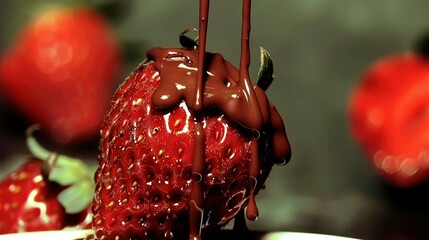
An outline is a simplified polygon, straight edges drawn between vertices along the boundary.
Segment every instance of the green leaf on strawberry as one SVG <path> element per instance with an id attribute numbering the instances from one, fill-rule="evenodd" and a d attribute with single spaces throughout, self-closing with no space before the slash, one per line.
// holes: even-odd
<path id="1" fill-rule="evenodd" d="M 65 209 L 67 214 L 73 214 L 78 213 L 82 211 L 89 206 L 93 198 L 94 184 L 90 181 L 80 181 L 73 184 L 61 192 L 58 196 L 59 201 Z"/>
<path id="2" fill-rule="evenodd" d="M 273 62 L 269 52 L 262 47 L 260 47 L 260 54 L 261 64 L 258 73 L 258 79 L 257 84 L 263 91 L 267 90 L 269 86 L 270 86 L 274 79 L 273 71 L 274 72 Z"/>
<path id="3" fill-rule="evenodd" d="M 58 199 L 65 209 L 66 213 L 71 214 L 79 213 L 89 206 L 92 200 L 94 190 L 93 175 L 95 169 L 89 169 L 88 166 L 79 159 L 57 154 L 49 151 L 42 147 L 33 136 L 33 132 L 39 127 L 33 126 L 27 130 L 27 144 L 30 151 L 34 156 L 45 161 L 43 165 L 43 169 L 49 181 L 57 183 L 62 186 L 68 187 L 58 195 Z"/>
<path id="4" fill-rule="evenodd" d="M 92 170 L 87 168 L 80 160 L 68 157 L 51 152 L 42 147 L 34 138 L 33 133 L 39 127 L 33 126 L 28 129 L 27 134 L 27 141 L 28 147 L 32 155 L 17 169 L 12 172 L 0 181 L 0 234 L 21 232 L 40 231 L 58 230 L 68 228 L 90 228 L 92 223 L 91 202 L 91 198 L 93 195 L 93 189 Z"/>

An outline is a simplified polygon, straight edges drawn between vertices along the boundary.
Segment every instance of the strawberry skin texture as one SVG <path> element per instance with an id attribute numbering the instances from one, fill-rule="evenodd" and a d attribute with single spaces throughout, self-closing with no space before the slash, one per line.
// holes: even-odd
<path id="1" fill-rule="evenodd" d="M 113 99 L 112 107 L 106 118 L 101 131 L 100 156 L 99 167 L 95 175 L 96 187 L 93 205 L 95 237 L 99 239 L 113 239 L 117 236 L 121 239 L 185 239 L 189 236 L 188 211 L 191 192 L 192 166 L 194 135 L 194 114 L 189 110 L 184 102 L 172 109 L 164 110 L 155 108 L 152 103 L 152 94 L 160 83 L 160 76 L 156 70 L 152 61 L 139 66 L 117 91 Z M 202 175 L 202 185 L 204 197 L 203 234 L 223 226 L 236 215 L 238 211 L 246 206 L 251 186 L 249 178 L 251 133 L 229 120 L 221 112 L 211 109 L 202 111 L 202 123 L 205 136 L 205 168 Z M 273 153 L 270 147 L 269 132 L 262 132 L 260 148 L 260 174 L 256 187 L 256 191 L 262 187 L 274 162 L 269 160 Z"/>
<path id="2" fill-rule="evenodd" d="M 108 106 L 108 102 L 114 90 L 121 66 L 121 57 L 120 48 L 109 27 L 103 18 L 92 10 L 81 8 L 62 9 L 55 8 L 44 11 L 22 30 L 13 45 L 2 57 L 0 64 L 0 88 L 11 102 L 15 106 L 28 117 L 31 122 L 40 123 L 45 130 L 56 140 L 63 143 L 82 141 L 96 137 Z"/>
<path id="3" fill-rule="evenodd" d="M 351 95 L 349 103 L 349 116 L 351 132 L 377 170 L 386 181 L 395 186 L 405 188 L 417 185 L 429 178 L 429 120 L 428 116 L 429 96 L 429 61 L 418 53 L 411 52 L 387 57 L 380 60 L 368 69 L 363 78 L 354 89 Z"/>
<path id="4" fill-rule="evenodd" d="M 65 188 L 55 183 L 46 181 L 41 172 L 41 169 L 43 161 L 36 159 L 31 159 L 24 164 L 17 170 L 1 181 L 0 186 L 0 234 L 37 231 L 58 230 L 68 227 L 91 228 L 91 217 L 90 206 L 88 209 L 76 214 L 67 214 L 62 206 L 57 199 L 58 194 Z"/>

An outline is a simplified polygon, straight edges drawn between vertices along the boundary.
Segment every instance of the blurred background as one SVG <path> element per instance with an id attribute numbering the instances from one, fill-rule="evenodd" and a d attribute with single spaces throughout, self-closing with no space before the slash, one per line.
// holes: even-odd
<path id="1" fill-rule="evenodd" d="M 382 57 L 408 50 L 425 31 L 429 30 L 428 1 L 370 0 L 351 1 L 335 0 L 266 0 L 252 2 L 252 18 L 251 47 L 252 54 L 251 77 L 256 78 L 259 63 L 259 46 L 266 48 L 274 60 L 275 80 L 268 92 L 268 96 L 277 107 L 284 119 L 293 151 L 291 162 L 285 166 L 275 166 L 266 187 L 256 199 L 261 213 L 259 219 L 249 224 L 252 230 L 275 231 L 283 230 L 329 234 L 368 239 L 426 239 L 429 235 L 429 188 L 427 183 L 408 189 L 399 189 L 388 185 L 379 177 L 352 137 L 347 122 L 347 105 L 350 92 L 359 80 L 367 67 Z M 108 22 L 123 48 L 125 58 L 117 85 L 144 59 L 146 50 L 156 46 L 177 47 L 179 32 L 188 27 L 198 27 L 198 1 L 165 0 L 161 1 L 123 0 L 121 11 L 107 10 Z M 217 0 L 211 2 L 207 50 L 221 53 L 234 64 L 238 65 L 240 53 L 241 1 Z M 9 104 L 5 96 L 0 93 L 0 173 L 2 177 L 28 156 L 24 141 L 24 131 L 29 122 Z M 0 53 L 4 53 L 14 43 L 16 35 L 45 1 L 24 1 L 0 0 Z M 97 154 L 96 140 L 79 144 L 67 145 L 54 143 L 45 138 L 43 143 L 75 156 L 79 156 L 91 162 L 95 161 Z"/>

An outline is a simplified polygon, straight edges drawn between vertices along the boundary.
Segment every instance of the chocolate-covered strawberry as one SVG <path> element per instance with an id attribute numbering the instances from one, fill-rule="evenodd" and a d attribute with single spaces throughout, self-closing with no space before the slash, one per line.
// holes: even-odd
<path id="1" fill-rule="evenodd" d="M 256 130 L 250 117 L 247 91 L 240 82 L 239 71 L 219 54 L 205 53 L 204 85 L 202 95 L 202 109 L 196 109 L 194 104 L 198 66 L 198 47 L 185 44 L 185 48 L 155 48 L 149 51 L 147 60 L 142 63 L 120 87 L 114 96 L 111 108 L 102 126 L 98 169 L 95 176 L 96 187 L 93 205 L 95 237 L 99 239 L 180 239 L 192 236 L 192 223 L 197 219 L 201 219 L 200 230 L 203 235 L 208 231 L 218 229 L 226 224 L 241 210 L 248 206 L 247 218 L 252 219 L 258 217 L 254 196 L 263 185 L 274 163 L 286 163 L 290 157 L 290 147 L 280 115 L 273 105 L 269 103 L 264 91 L 272 81 L 272 65 L 268 54 L 263 50 L 263 68 L 258 85 L 250 88 L 256 99 L 260 108 L 262 122 Z M 201 156 L 201 164 L 197 164 L 196 156 Z"/>

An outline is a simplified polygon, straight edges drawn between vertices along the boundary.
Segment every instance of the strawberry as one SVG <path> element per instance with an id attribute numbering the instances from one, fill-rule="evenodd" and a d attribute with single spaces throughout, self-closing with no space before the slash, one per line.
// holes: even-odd
<path id="1" fill-rule="evenodd" d="M 120 47 L 106 21 L 94 11 L 83 7 L 64 8 L 54 7 L 43 11 L 38 15 L 22 30 L 14 43 L 2 57 L 0 61 L 0 89 L 10 102 L 26 116 L 30 122 L 40 123 L 47 133 L 55 140 L 61 143 L 84 141 L 96 137 L 108 107 L 107 103 L 116 87 L 117 77 L 120 71 L 121 59 Z"/>
<path id="2" fill-rule="evenodd" d="M 429 96 L 429 60 L 419 52 L 411 51 L 406 53 L 393 55 L 381 59 L 369 68 L 353 90 L 350 96 L 349 105 L 349 120 L 352 134 L 357 141 L 380 175 L 389 183 L 397 187 L 406 188 L 414 186 L 429 179 L 429 135 L 427 134 L 429 126 L 428 110 Z"/>
<path id="3" fill-rule="evenodd" d="M 263 67 L 258 85 L 253 87 L 260 104 L 265 110 L 264 126 L 258 132 L 258 145 L 251 144 L 256 134 L 241 121 L 237 121 L 241 112 L 246 113 L 244 98 L 238 83 L 238 70 L 218 54 L 206 53 L 209 60 L 203 101 L 205 105 L 201 111 L 195 111 L 188 101 L 192 95 L 187 95 L 186 91 L 193 93 L 197 69 L 198 49 L 192 48 L 166 49 L 156 48 L 149 51 L 147 60 L 142 63 L 117 90 L 113 98 L 111 108 L 104 121 L 101 131 L 99 166 L 95 176 L 96 186 L 93 204 L 95 238 L 101 239 L 180 239 L 189 237 L 192 220 L 191 208 L 198 209 L 197 215 L 201 215 L 201 234 L 207 234 L 222 227 L 253 201 L 252 192 L 256 193 L 262 188 L 274 163 L 286 163 L 290 157 L 290 147 L 280 115 L 273 105 L 269 103 L 263 91 L 271 84 L 272 68 L 268 54 L 263 50 Z M 201 172 L 195 172 L 194 155 L 201 150 L 204 157 Z M 259 167 L 254 178 L 252 175 L 252 152 L 257 154 Z M 247 217 L 253 221 L 257 216 L 257 211 L 247 211 Z M 194 192 L 195 188 L 201 190 L 202 204 L 198 205 L 198 191 Z M 216 98 L 220 98 L 224 106 L 217 105 Z M 200 137 L 204 139 L 199 143 L 197 142 Z"/>
<path id="4" fill-rule="evenodd" d="M 92 174 L 80 160 L 49 152 L 40 146 L 30 134 L 35 128 L 30 128 L 28 140 L 29 147 L 34 156 L 30 157 L 20 168 L 13 172 L 0 182 L 0 230 L 0 234 L 22 232 L 53 230 L 58 230 L 67 227 L 90 228 L 92 219 L 92 215 L 90 210 L 93 188 Z"/>

